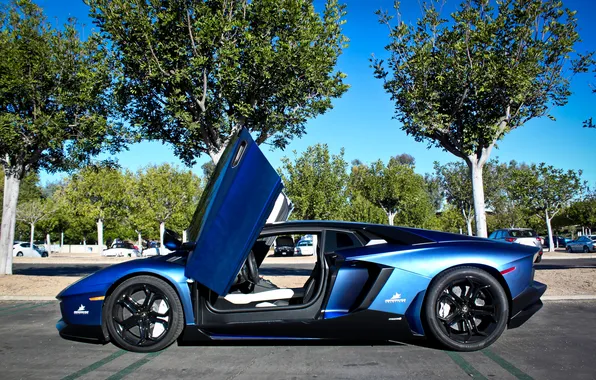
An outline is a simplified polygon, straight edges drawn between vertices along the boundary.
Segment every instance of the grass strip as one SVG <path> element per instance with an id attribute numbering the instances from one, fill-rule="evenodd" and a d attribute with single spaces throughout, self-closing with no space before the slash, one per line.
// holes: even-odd
<path id="1" fill-rule="evenodd" d="M 118 350 L 107 357 L 96 362 L 74 373 L 63 378 L 62 380 L 71 380 L 76 379 L 89 373 L 95 370 L 112 361 L 128 352 L 123 350 Z"/>

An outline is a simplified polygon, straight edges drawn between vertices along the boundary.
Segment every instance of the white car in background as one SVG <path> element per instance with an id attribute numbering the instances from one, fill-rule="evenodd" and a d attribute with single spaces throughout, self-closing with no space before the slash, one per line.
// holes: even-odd
<path id="1" fill-rule="evenodd" d="M 30 243 L 26 242 L 19 242 L 13 245 L 13 256 L 23 257 L 46 257 L 48 256 L 47 252 L 43 249 L 34 244 L 32 249 Z"/>
<path id="2" fill-rule="evenodd" d="M 294 255 L 308 256 L 316 254 L 315 253 L 315 241 L 308 239 L 310 240 L 301 239 L 296 245 L 294 249 Z"/>
<path id="3" fill-rule="evenodd" d="M 125 242 L 119 242 L 112 245 L 110 249 L 107 249 L 102 252 L 102 256 L 107 257 L 140 257 L 141 255 L 139 251 L 131 243 Z"/>
<path id="4" fill-rule="evenodd" d="M 161 248 L 160 249 L 159 244 L 155 247 L 147 248 L 142 251 L 142 256 L 147 257 L 151 256 L 166 255 L 174 251 L 172 251 L 164 247 L 165 248 Z"/>

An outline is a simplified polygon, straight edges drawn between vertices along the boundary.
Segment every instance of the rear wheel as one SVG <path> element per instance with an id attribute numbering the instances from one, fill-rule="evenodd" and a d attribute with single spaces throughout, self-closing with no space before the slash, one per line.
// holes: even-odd
<path id="1" fill-rule="evenodd" d="M 506 293 L 498 281 L 487 272 L 473 267 L 460 267 L 448 270 L 439 275 L 432 283 L 427 294 L 424 309 L 424 317 L 429 334 L 447 348 L 459 351 L 472 351 L 479 350 L 488 346 L 498 339 L 506 327 L 509 313 Z"/>
<path id="2" fill-rule="evenodd" d="M 584 246 L 583 249 L 583 253 L 589 253 L 589 248 L 588 246 Z"/>
<path id="3" fill-rule="evenodd" d="M 23 256 L 23 253 L 22 252 L 18 252 L 16 255 L 16 256 L 21 257 Z"/>
<path id="4" fill-rule="evenodd" d="M 571 247 L 570 246 L 566 246 L 566 252 L 571 253 L 572 251 Z"/>
<path id="5" fill-rule="evenodd" d="M 163 280 L 150 276 L 138 276 L 129 279 L 120 284 L 109 297 L 104 308 L 104 319 L 113 343 L 127 350 L 138 352 L 153 352 L 158 351 L 172 344 L 181 333 L 184 326 L 184 320 L 183 309 L 179 297 L 173 288 Z"/>

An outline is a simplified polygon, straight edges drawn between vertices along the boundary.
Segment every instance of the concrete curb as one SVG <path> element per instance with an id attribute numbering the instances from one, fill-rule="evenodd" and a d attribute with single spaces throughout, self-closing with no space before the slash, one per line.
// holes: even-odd
<path id="1" fill-rule="evenodd" d="M 568 295 L 566 296 L 543 296 L 542 295 L 541 300 L 546 301 L 560 301 L 581 300 L 596 300 L 596 295 Z"/>
<path id="2" fill-rule="evenodd" d="M 572 259 L 592 259 L 596 258 L 596 256 L 594 255 L 571 256 L 544 256 L 543 254 L 542 260 L 553 260 Z"/>
<path id="3" fill-rule="evenodd" d="M 57 299 L 53 296 L 0 296 L 0 301 L 57 301 Z"/>

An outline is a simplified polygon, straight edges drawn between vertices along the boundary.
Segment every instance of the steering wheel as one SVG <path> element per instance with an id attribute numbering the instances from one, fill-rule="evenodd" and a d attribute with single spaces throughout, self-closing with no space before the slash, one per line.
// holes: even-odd
<path id="1" fill-rule="evenodd" d="M 257 262 L 253 252 L 251 251 L 248 256 L 243 269 L 246 280 L 252 284 L 256 284 L 259 282 L 259 278 Z"/>

